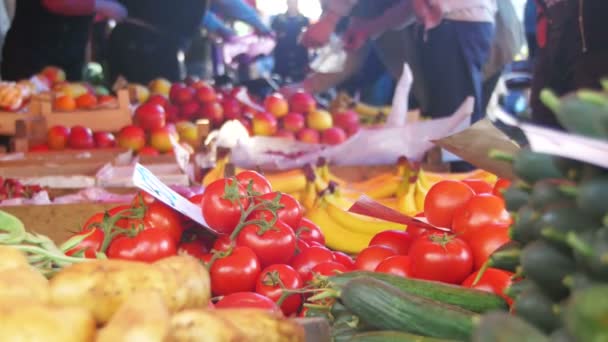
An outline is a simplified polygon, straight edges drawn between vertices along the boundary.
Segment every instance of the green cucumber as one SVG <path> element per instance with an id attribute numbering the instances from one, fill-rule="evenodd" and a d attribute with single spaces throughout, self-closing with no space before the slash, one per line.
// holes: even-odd
<path id="1" fill-rule="evenodd" d="M 341 299 L 345 305 L 363 321 L 377 329 L 403 331 L 432 337 L 452 339 L 468 340 L 473 330 L 474 320 L 479 317 L 473 312 L 405 292 L 382 281 L 367 277 L 361 277 L 349 281 L 341 291 Z"/>
<path id="2" fill-rule="evenodd" d="M 350 341 L 354 335 L 366 331 L 366 327 L 360 320 L 356 315 L 350 314 L 342 314 L 341 316 L 337 316 L 332 323 L 332 334 L 333 340 L 337 342 L 344 341 Z"/>
<path id="3" fill-rule="evenodd" d="M 556 156 L 553 160 L 554 164 L 567 179 L 573 181 L 578 181 L 582 179 L 584 171 L 585 164 L 583 162 L 571 159 Z"/>
<path id="4" fill-rule="evenodd" d="M 518 210 L 514 224 L 509 229 L 509 233 L 511 240 L 525 244 L 541 237 L 540 229 L 537 223 L 541 216 L 539 212 L 530 205 L 525 205 Z"/>
<path id="5" fill-rule="evenodd" d="M 595 280 L 585 273 L 578 272 L 571 275 L 569 275 L 564 278 L 563 283 L 572 291 L 585 289 L 593 286 L 598 285 L 598 281 Z"/>
<path id="6" fill-rule="evenodd" d="M 568 233 L 572 232 L 577 233 L 594 230 L 599 225 L 597 221 L 577 208 L 570 205 L 558 205 L 547 210 L 542 214 L 537 224 L 541 229 L 541 234 L 543 238 L 554 243 L 558 246 L 562 247 L 569 248 L 566 237 Z"/>
<path id="7" fill-rule="evenodd" d="M 544 180 L 534 184 L 530 197 L 530 204 L 535 208 L 539 210 L 544 210 L 548 206 L 558 202 L 561 202 L 572 199 L 572 197 L 561 190 L 562 182 L 557 181 L 553 180 Z"/>
<path id="8" fill-rule="evenodd" d="M 573 259 L 566 253 L 548 242 L 542 240 L 538 240 L 526 246 L 522 252 L 521 261 L 523 272 L 526 277 L 534 281 L 539 287 L 543 291 L 551 298 L 555 300 L 559 300 L 564 298 L 569 294 L 569 290 L 563 283 L 563 279 L 568 275 L 573 273 L 576 269 L 576 265 Z"/>
<path id="9" fill-rule="evenodd" d="M 490 256 L 484 268 L 496 268 L 504 270 L 511 272 L 515 272 L 517 267 L 520 265 L 520 260 L 521 252 L 522 248 L 520 243 L 516 241 L 511 241 L 496 249 Z"/>
<path id="10" fill-rule="evenodd" d="M 523 280 L 515 282 L 512 283 L 509 287 L 505 289 L 504 294 L 511 298 L 516 298 L 522 293 L 528 289 L 535 286 L 533 281 L 527 279 L 523 279 Z"/>
<path id="11" fill-rule="evenodd" d="M 582 182 L 577 191 L 577 204 L 583 212 L 602 221 L 608 214 L 608 178 L 598 178 Z"/>
<path id="12" fill-rule="evenodd" d="M 504 191 L 503 196 L 505 201 L 506 207 L 509 212 L 517 212 L 520 208 L 528 203 L 530 195 L 527 191 L 517 186 L 513 185 Z"/>
<path id="13" fill-rule="evenodd" d="M 483 315 L 473 335 L 472 342 L 495 342 L 499 341 L 510 342 L 549 342 L 548 338 L 541 332 L 520 318 L 504 313 L 497 312 Z"/>
<path id="14" fill-rule="evenodd" d="M 563 177 L 563 176 L 559 169 L 553 164 L 553 156 L 534 152 L 528 149 L 522 149 L 515 157 L 513 161 L 513 169 L 516 175 L 527 183 L 532 184 L 544 179 L 558 179 Z"/>
<path id="15" fill-rule="evenodd" d="M 350 313 L 346 307 L 338 300 L 332 305 L 330 311 L 331 316 L 335 319 L 344 315 L 350 314 Z"/>
<path id="16" fill-rule="evenodd" d="M 355 342 L 453 342 L 456 340 L 441 339 L 411 334 L 410 333 L 395 331 L 376 331 L 372 332 L 369 332 L 357 334 L 352 337 L 350 341 Z"/>
<path id="17" fill-rule="evenodd" d="M 574 339 L 566 329 L 562 327 L 562 328 L 559 329 L 553 332 L 550 336 L 550 341 L 553 342 L 575 342 L 575 340 Z"/>
<path id="18" fill-rule="evenodd" d="M 608 227 L 604 227 L 594 232 L 585 232 L 581 234 L 569 236 L 570 240 L 569 241 L 574 250 L 575 257 L 579 265 L 583 266 L 593 278 L 597 278 L 599 280 L 608 281 Z"/>
<path id="19" fill-rule="evenodd" d="M 602 285 L 593 287 L 583 290 L 574 292 L 567 306 L 564 314 L 564 318 L 567 329 L 576 341 L 593 342 L 603 342 L 608 341 L 608 285 Z"/>
<path id="20" fill-rule="evenodd" d="M 494 294 L 478 290 L 437 282 L 409 278 L 405 278 L 389 274 L 360 271 L 355 271 L 336 275 L 329 278 L 331 284 L 339 289 L 343 288 L 350 280 L 361 277 L 369 277 L 386 283 L 396 287 L 400 290 L 411 294 L 431 299 L 443 303 L 456 306 L 471 311 L 481 313 L 496 310 L 507 310 L 507 305 L 503 298 Z"/>
<path id="21" fill-rule="evenodd" d="M 582 89 L 562 97 L 558 106 L 555 111 L 556 117 L 561 125 L 570 132 L 577 133 L 589 137 L 604 139 L 608 138 L 608 102 L 606 94 L 602 92 L 584 89 Z M 547 96 L 545 91 L 540 93 Z"/>
<path id="22" fill-rule="evenodd" d="M 539 329 L 546 333 L 550 333 L 560 327 L 560 319 L 554 309 L 554 303 L 543 293 L 537 287 L 530 287 L 524 291 L 519 295 L 514 303 L 513 309 L 516 315 L 537 327 Z"/>

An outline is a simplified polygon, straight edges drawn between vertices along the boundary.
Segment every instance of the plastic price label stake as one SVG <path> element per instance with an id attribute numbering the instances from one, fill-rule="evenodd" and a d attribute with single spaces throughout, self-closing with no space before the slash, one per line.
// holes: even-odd
<path id="1" fill-rule="evenodd" d="M 192 203 L 187 199 L 183 197 L 166 185 L 149 170 L 140 164 L 136 162 L 133 177 L 133 184 L 140 189 L 145 191 L 160 201 L 198 223 L 206 229 L 215 234 L 219 234 L 216 231 L 210 228 L 203 217 L 200 207 Z"/>

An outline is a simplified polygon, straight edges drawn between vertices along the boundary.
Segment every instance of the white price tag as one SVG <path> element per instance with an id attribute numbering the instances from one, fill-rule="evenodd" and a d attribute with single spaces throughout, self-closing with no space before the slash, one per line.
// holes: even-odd
<path id="1" fill-rule="evenodd" d="M 186 173 L 187 171 L 190 160 L 190 154 L 184 147 L 179 144 L 175 138 L 171 136 L 170 138 L 173 146 L 174 155 L 176 159 L 176 161 L 182 172 Z"/>
<path id="2" fill-rule="evenodd" d="M 215 230 L 211 229 L 206 222 L 202 214 L 200 207 L 192 203 L 187 199 L 183 197 L 162 182 L 149 170 L 140 164 L 136 162 L 133 177 L 133 182 L 135 186 L 145 191 L 157 199 L 201 225 L 206 229 L 216 234 L 218 234 Z"/>

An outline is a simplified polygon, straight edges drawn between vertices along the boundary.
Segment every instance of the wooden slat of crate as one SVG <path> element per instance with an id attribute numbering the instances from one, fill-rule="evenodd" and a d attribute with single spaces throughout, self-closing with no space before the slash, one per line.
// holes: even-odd
<path id="1" fill-rule="evenodd" d="M 31 120 L 35 118 L 40 116 L 41 104 L 38 98 L 34 96 L 26 107 L 22 112 L 18 112 L 0 111 L 0 135 L 11 136 L 15 135 L 16 131 L 16 124 L 18 120 L 25 120 L 27 124 L 31 123 Z"/>
<path id="2" fill-rule="evenodd" d="M 89 128 L 94 131 L 102 131 L 117 132 L 123 127 L 132 124 L 132 118 L 130 106 L 129 95 L 127 90 L 120 90 L 117 92 L 118 108 L 114 109 L 98 109 L 86 111 L 60 112 L 54 112 L 52 104 L 52 98 L 51 94 L 40 95 L 40 109 L 41 115 L 45 117 L 48 127 L 59 125 L 70 127 L 81 125 Z"/>

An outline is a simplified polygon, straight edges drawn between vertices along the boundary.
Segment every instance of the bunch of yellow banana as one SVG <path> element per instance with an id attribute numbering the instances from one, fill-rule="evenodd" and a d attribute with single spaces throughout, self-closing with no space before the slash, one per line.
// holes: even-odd
<path id="1" fill-rule="evenodd" d="M 357 113 L 362 117 L 369 118 L 374 118 L 380 116 L 388 116 L 391 111 L 392 107 L 390 106 L 374 106 L 361 102 L 356 101 L 352 98 L 345 92 L 340 92 L 330 104 L 329 108 L 330 112 L 335 113 L 349 109 L 351 109 Z"/>

